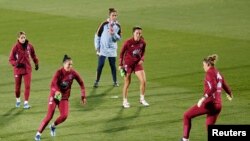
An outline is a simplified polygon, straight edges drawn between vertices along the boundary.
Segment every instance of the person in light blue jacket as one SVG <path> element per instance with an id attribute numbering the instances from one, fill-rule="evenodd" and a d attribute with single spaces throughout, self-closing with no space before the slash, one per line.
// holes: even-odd
<path id="1" fill-rule="evenodd" d="M 117 47 L 117 40 L 118 42 L 121 38 L 121 27 L 117 20 L 117 10 L 113 8 L 109 8 L 109 18 L 100 25 L 95 35 L 94 42 L 96 52 L 98 56 L 98 63 L 96 75 L 96 79 L 93 87 L 96 88 L 100 85 L 98 85 L 100 79 L 103 67 L 105 63 L 105 59 L 108 58 L 113 80 L 113 85 L 114 87 L 118 87 L 119 85 L 117 81 L 116 72 L 116 67 Z"/>

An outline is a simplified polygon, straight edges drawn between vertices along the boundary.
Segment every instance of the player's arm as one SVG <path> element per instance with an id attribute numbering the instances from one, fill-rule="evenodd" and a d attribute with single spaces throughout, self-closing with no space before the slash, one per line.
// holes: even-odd
<path id="1" fill-rule="evenodd" d="M 10 53 L 9 59 L 9 63 L 13 66 L 17 66 L 18 65 L 17 58 L 15 58 L 19 56 L 16 56 L 16 49 L 17 48 L 13 47 Z"/>
<path id="2" fill-rule="evenodd" d="M 51 84 L 52 89 L 55 93 L 56 91 L 60 92 L 60 86 L 58 84 L 59 79 L 60 75 L 60 70 L 59 70 L 54 74 Z"/>
<path id="3" fill-rule="evenodd" d="M 116 25 L 120 28 L 119 29 L 118 32 L 113 34 L 112 37 L 114 42 L 119 41 L 121 38 L 121 28 L 119 24 Z"/>
<path id="4" fill-rule="evenodd" d="M 204 97 L 207 97 L 205 98 L 212 96 L 212 94 L 216 91 L 217 83 L 216 84 L 217 81 L 216 80 L 211 73 L 207 72 L 209 73 L 206 73 L 205 82 L 204 81 L 205 85 L 204 83 L 205 87 L 204 92 Z"/>
<path id="5" fill-rule="evenodd" d="M 81 98 L 82 104 L 86 104 L 87 101 L 86 98 L 85 86 L 83 80 L 77 72 L 75 72 L 75 78 L 79 85 L 81 89 Z"/>
<path id="6" fill-rule="evenodd" d="M 100 50 L 100 41 L 102 33 L 104 29 L 104 26 L 106 22 L 103 22 L 98 28 L 96 33 L 94 39 L 95 50 L 99 52 Z"/>
<path id="7" fill-rule="evenodd" d="M 146 43 L 145 43 L 142 49 L 141 58 L 138 64 L 143 64 L 144 60 L 145 51 L 146 45 Z"/>
<path id="8" fill-rule="evenodd" d="M 34 48 L 30 43 L 29 46 L 30 44 L 30 48 L 31 54 L 30 52 L 31 56 L 31 57 L 35 65 L 35 70 L 38 70 L 39 68 L 39 61 L 36 55 Z"/>
<path id="9" fill-rule="evenodd" d="M 51 84 L 51 88 L 53 92 L 54 92 L 52 96 L 59 101 L 61 100 L 62 96 L 60 89 L 58 85 L 58 83 L 60 75 L 60 70 L 59 70 L 54 74 Z"/>
<path id="10" fill-rule="evenodd" d="M 121 51 L 120 52 L 119 65 L 120 70 L 123 66 L 124 58 L 127 48 L 128 45 L 127 40 L 123 45 Z"/>
<path id="11" fill-rule="evenodd" d="M 231 101 L 233 99 L 233 95 L 231 90 L 229 86 L 223 77 L 222 82 L 222 87 L 225 91 L 227 94 L 227 99 Z"/>
<path id="12" fill-rule="evenodd" d="M 212 95 L 216 90 L 217 84 L 216 86 L 216 81 L 212 74 L 208 72 L 207 71 L 206 76 L 204 82 L 204 92 L 203 97 L 200 98 L 197 104 L 197 105 L 199 108 L 208 97 L 212 96 Z"/>

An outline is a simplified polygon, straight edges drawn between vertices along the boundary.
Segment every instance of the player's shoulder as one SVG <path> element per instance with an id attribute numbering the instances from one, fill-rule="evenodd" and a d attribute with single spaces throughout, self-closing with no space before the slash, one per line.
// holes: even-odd
<path id="1" fill-rule="evenodd" d="M 133 41 L 133 38 L 128 38 L 126 41 L 126 43 L 133 43 L 134 39 Z"/>
<path id="2" fill-rule="evenodd" d="M 141 37 L 140 42 L 144 44 L 146 44 L 146 42 L 144 38 L 145 37 Z"/>
<path id="3" fill-rule="evenodd" d="M 101 23 L 99 27 L 101 27 L 108 24 L 110 22 L 106 21 L 105 21 L 101 22 Z"/>
<path id="4" fill-rule="evenodd" d="M 124 46 L 128 46 L 132 44 L 133 44 L 133 42 L 132 38 L 129 38 L 125 40 L 124 45 Z"/>
<path id="5" fill-rule="evenodd" d="M 213 67 L 209 69 L 208 70 L 206 73 L 206 75 L 210 76 L 213 77 L 211 76 L 216 76 L 218 72 L 219 71 L 215 68 Z"/>
<path id="6" fill-rule="evenodd" d="M 29 42 L 28 41 L 28 45 L 32 48 L 34 48 L 33 43 Z"/>
<path id="7" fill-rule="evenodd" d="M 62 67 L 61 67 L 57 69 L 55 73 L 58 74 L 63 73 L 64 68 Z"/>
<path id="8" fill-rule="evenodd" d="M 80 74 L 78 72 L 78 71 L 72 68 L 70 71 L 71 71 L 71 74 L 76 75 Z"/>
<path id="9" fill-rule="evenodd" d="M 121 26 L 119 22 L 116 22 L 116 24 L 120 29 L 121 27 Z"/>
<path id="10" fill-rule="evenodd" d="M 18 41 L 12 45 L 13 50 L 14 49 L 22 46 L 21 45 Z"/>

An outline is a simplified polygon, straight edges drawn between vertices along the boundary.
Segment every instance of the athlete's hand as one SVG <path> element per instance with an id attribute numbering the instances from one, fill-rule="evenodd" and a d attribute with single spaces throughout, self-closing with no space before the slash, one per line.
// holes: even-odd
<path id="1" fill-rule="evenodd" d="M 100 49 L 96 49 L 96 55 L 99 56 L 100 56 Z"/>
<path id="2" fill-rule="evenodd" d="M 87 101 L 86 97 L 83 97 L 82 95 L 81 100 L 82 105 L 84 105 L 88 102 Z"/>
<path id="3" fill-rule="evenodd" d="M 56 90 L 54 97 L 56 100 L 61 101 L 62 96 L 61 92 L 57 91 Z"/>
<path id="4" fill-rule="evenodd" d="M 201 107 L 202 103 L 205 101 L 205 97 L 201 97 L 203 98 L 200 98 L 197 104 L 198 107 Z"/>
<path id="5" fill-rule="evenodd" d="M 26 65 L 22 63 L 18 63 L 16 66 L 16 68 L 24 68 L 25 66 Z"/>
<path id="6" fill-rule="evenodd" d="M 141 59 L 138 63 L 138 65 L 142 65 L 143 63 L 143 61 Z"/>
<path id="7" fill-rule="evenodd" d="M 35 70 L 38 70 L 39 69 L 39 65 L 37 64 L 35 64 Z"/>
<path id="8" fill-rule="evenodd" d="M 232 93 L 231 96 L 227 94 L 227 99 L 230 101 L 232 101 L 233 97 Z"/>
<path id="9" fill-rule="evenodd" d="M 119 66 L 118 68 L 119 70 L 123 69 L 123 66 Z"/>
<path id="10" fill-rule="evenodd" d="M 114 35 L 114 33 L 113 24 L 110 24 L 109 31 L 110 34 L 113 35 Z"/>

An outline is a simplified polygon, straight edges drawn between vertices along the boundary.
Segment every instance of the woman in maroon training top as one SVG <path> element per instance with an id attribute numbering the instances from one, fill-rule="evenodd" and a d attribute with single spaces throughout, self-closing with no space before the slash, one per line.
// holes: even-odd
<path id="1" fill-rule="evenodd" d="M 28 103 L 29 98 L 30 94 L 30 89 L 31 77 L 32 69 L 30 61 L 30 56 L 35 64 L 35 70 L 39 70 L 38 59 L 36 55 L 33 47 L 26 38 L 26 33 L 24 32 L 19 32 L 18 34 L 18 38 L 17 42 L 13 47 L 10 53 L 9 59 L 9 63 L 13 66 L 14 71 L 15 83 L 15 89 L 16 103 L 16 107 L 19 108 L 21 104 L 20 93 L 22 78 L 23 76 L 25 88 L 24 93 L 24 109 L 29 109 L 30 107 L 30 105 Z"/>
<path id="2" fill-rule="evenodd" d="M 204 83 L 204 92 L 203 97 L 199 100 L 197 104 L 193 106 L 184 113 L 183 122 L 183 137 L 180 141 L 189 141 L 189 136 L 191 128 L 191 120 L 196 117 L 199 116 L 206 114 L 206 126 L 215 124 L 218 117 L 221 111 L 222 105 L 221 101 L 221 97 L 222 89 L 224 89 L 227 94 L 227 98 L 231 101 L 233 97 L 233 95 L 229 87 L 223 77 L 220 73 L 214 66 L 218 57 L 217 55 L 212 55 L 205 58 L 204 58 L 203 62 L 203 66 L 204 70 L 206 73 Z"/>
<path id="3" fill-rule="evenodd" d="M 128 88 L 131 82 L 131 74 L 134 72 L 138 78 L 140 82 L 140 103 L 145 106 L 149 106 L 149 105 L 144 98 L 145 94 L 146 81 L 146 77 L 144 69 L 142 65 L 144 61 L 144 56 L 146 44 L 143 38 L 142 37 L 142 28 L 138 27 L 133 27 L 132 31 L 133 33 L 133 37 L 125 41 L 120 53 L 120 63 L 119 68 L 120 70 L 124 70 L 126 73 L 124 78 L 123 97 L 123 106 L 124 108 L 128 108 L 131 106 L 130 105 L 127 99 L 128 97 Z"/>
<path id="4" fill-rule="evenodd" d="M 38 129 L 38 131 L 35 137 L 35 140 L 39 141 L 41 137 L 41 135 L 43 131 L 50 121 L 54 115 L 55 109 L 58 106 L 60 112 L 60 116 L 50 125 L 50 130 L 51 136 L 55 136 L 55 132 L 56 126 L 65 121 L 68 115 L 69 109 L 68 101 L 70 96 L 71 89 L 71 85 L 72 85 L 74 79 L 77 81 L 81 88 L 81 96 L 82 104 L 86 104 L 86 98 L 84 82 L 80 76 L 72 67 L 73 62 L 72 62 L 71 58 L 66 55 L 65 55 L 63 59 L 63 67 L 56 71 L 51 83 L 51 87 L 48 104 L 48 111 L 46 116 L 41 123 Z"/>

